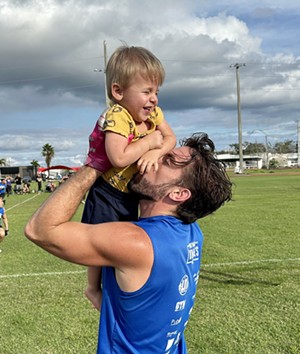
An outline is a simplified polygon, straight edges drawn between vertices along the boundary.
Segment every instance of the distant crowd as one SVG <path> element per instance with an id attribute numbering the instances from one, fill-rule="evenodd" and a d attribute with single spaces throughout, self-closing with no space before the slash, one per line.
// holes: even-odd
<path id="1" fill-rule="evenodd" d="M 37 188 L 33 189 L 31 188 L 32 180 L 31 178 L 27 177 L 22 178 L 20 174 L 19 174 L 14 178 L 10 176 L 0 178 L 0 196 L 5 202 L 5 197 L 8 197 L 13 194 L 23 194 L 47 192 L 52 192 L 62 183 L 70 177 L 67 175 L 62 177 L 57 183 L 52 180 L 47 180 L 47 178 L 39 172 L 34 179 L 37 183 Z"/>

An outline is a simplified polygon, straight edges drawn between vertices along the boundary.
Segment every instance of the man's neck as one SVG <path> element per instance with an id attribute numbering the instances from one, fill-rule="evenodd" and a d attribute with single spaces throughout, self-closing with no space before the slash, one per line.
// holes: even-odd
<path id="1" fill-rule="evenodd" d="M 144 218 L 146 217 L 150 217 L 163 215 L 167 215 L 176 216 L 175 207 L 174 205 L 171 205 L 162 201 L 157 201 L 145 200 L 141 200 L 140 203 L 140 216 Z"/>

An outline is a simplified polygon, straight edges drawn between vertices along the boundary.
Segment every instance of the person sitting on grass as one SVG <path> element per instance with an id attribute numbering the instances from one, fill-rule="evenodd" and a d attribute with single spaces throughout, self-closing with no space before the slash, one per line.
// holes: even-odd
<path id="1" fill-rule="evenodd" d="M 23 194 L 27 194 L 30 193 L 30 183 L 26 182 L 23 182 L 23 192 L 22 190 Z"/>

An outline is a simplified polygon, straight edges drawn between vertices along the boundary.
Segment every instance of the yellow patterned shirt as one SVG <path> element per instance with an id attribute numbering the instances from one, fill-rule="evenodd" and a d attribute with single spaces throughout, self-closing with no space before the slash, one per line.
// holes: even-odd
<path id="1" fill-rule="evenodd" d="M 149 115 L 147 121 L 151 127 L 145 132 L 140 134 L 137 128 L 135 121 L 126 109 L 118 104 L 114 104 L 108 111 L 106 114 L 106 119 L 103 131 L 110 131 L 121 135 L 128 139 L 128 143 L 136 141 L 155 131 L 157 126 L 163 122 L 164 118 L 162 110 L 158 107 Z M 136 162 L 135 164 L 120 168 L 113 167 L 107 171 L 102 176 L 105 181 L 115 188 L 123 192 L 128 192 L 127 186 L 130 180 L 137 171 Z"/>

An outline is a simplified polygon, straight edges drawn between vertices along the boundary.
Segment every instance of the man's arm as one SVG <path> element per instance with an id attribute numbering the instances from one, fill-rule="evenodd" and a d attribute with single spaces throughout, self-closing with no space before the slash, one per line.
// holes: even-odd
<path id="1" fill-rule="evenodd" d="M 25 234 L 30 240 L 54 255 L 71 262 L 91 266 L 111 266 L 116 268 L 116 274 L 119 285 L 125 291 L 134 291 L 144 284 L 150 274 L 153 261 L 153 253 L 151 241 L 145 231 L 133 224 L 125 222 L 117 222 L 92 225 L 70 221 L 84 195 L 99 175 L 97 171 L 85 165 L 73 176 L 56 190 L 36 212 L 29 221 L 25 228 Z"/>

